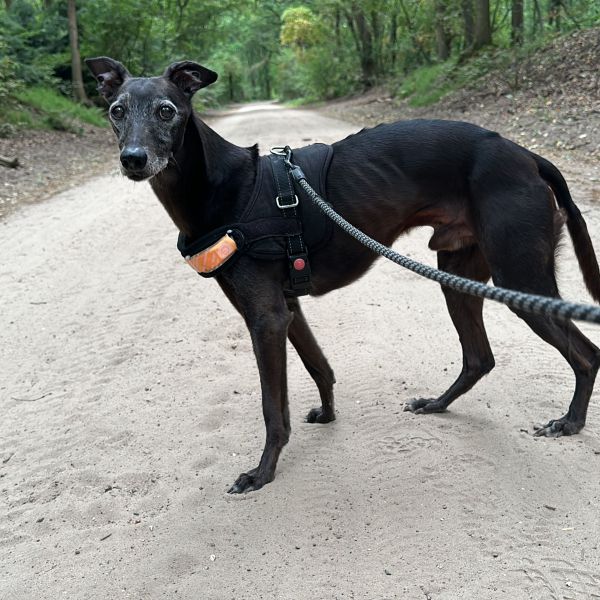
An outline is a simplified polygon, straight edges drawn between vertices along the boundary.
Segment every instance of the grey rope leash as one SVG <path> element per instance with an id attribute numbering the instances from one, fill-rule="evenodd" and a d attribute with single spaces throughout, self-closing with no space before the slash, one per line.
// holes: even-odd
<path id="1" fill-rule="evenodd" d="M 596 323 L 600 323 L 600 307 L 564 301 L 560 299 L 526 293 L 488 285 L 436 269 L 420 263 L 398 253 L 368 236 L 349 223 L 332 208 L 310 185 L 301 169 L 291 162 L 291 150 L 286 146 L 286 162 L 292 176 L 324 214 L 343 230 L 367 247 L 397 264 L 433 281 L 460 292 L 502 303 L 512 308 L 526 312 L 554 317 L 565 320 L 572 319 Z"/>

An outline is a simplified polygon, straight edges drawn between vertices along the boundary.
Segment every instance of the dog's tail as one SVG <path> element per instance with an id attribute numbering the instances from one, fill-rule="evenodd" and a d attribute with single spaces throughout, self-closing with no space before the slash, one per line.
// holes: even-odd
<path id="1" fill-rule="evenodd" d="M 558 168 L 549 161 L 538 155 L 530 153 L 537 164 L 540 175 L 552 189 L 558 204 L 567 214 L 567 226 L 587 289 L 596 301 L 600 303 L 600 271 L 595 253 L 584 218 L 572 198 L 566 182 Z"/>

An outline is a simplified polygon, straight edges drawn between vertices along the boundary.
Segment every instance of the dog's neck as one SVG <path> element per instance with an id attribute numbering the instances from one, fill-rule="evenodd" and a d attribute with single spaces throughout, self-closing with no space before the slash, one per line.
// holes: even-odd
<path id="1" fill-rule="evenodd" d="M 222 225 L 232 222 L 251 193 L 256 175 L 256 163 L 258 155 L 256 147 L 241 148 L 225 140 L 192 113 L 187 123 L 183 143 L 166 168 L 150 180 L 153 190 L 180 231 L 190 238 L 195 239 Z"/>

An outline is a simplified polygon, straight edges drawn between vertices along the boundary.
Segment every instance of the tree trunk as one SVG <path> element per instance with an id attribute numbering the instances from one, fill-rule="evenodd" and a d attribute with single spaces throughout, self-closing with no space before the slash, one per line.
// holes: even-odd
<path id="1" fill-rule="evenodd" d="M 374 50 L 372 34 L 364 14 L 359 5 L 355 4 L 352 7 L 352 12 L 347 12 L 347 18 L 349 26 L 355 40 L 361 68 L 361 76 L 362 82 L 365 88 L 369 88 L 374 85 L 376 77 L 376 63 L 374 57 Z"/>
<path id="2" fill-rule="evenodd" d="M 560 30 L 561 20 L 560 9 L 561 11 L 561 0 L 550 0 L 548 7 L 548 24 L 554 27 L 556 31 Z"/>
<path id="3" fill-rule="evenodd" d="M 544 27 L 543 22 L 542 12 L 539 4 L 539 0 L 533 0 L 533 23 L 532 32 L 534 36 L 538 31 L 542 32 Z"/>
<path id="4" fill-rule="evenodd" d="M 492 40 L 491 36 L 490 13 L 490 5 L 489 0 L 476 0 L 475 5 L 475 20 L 474 43 L 474 47 L 476 50 L 490 44 Z"/>
<path id="5" fill-rule="evenodd" d="M 511 39 L 512 45 L 520 45 L 523 43 L 524 23 L 524 15 L 523 0 L 512 0 L 511 9 Z"/>
<path id="6" fill-rule="evenodd" d="M 365 16 L 361 9 L 358 9 L 355 14 L 358 34 L 361 44 L 361 55 L 360 59 L 363 83 L 367 87 L 372 87 L 375 82 L 375 73 L 376 67 L 374 57 L 373 39 Z"/>
<path id="7" fill-rule="evenodd" d="M 375 67 L 375 72 L 378 76 L 385 72 L 385 63 L 383 55 L 383 49 L 384 39 L 383 32 L 385 28 L 381 26 L 379 10 L 370 12 L 370 21 L 369 30 L 371 34 L 371 38 L 373 41 L 373 59 Z"/>
<path id="8" fill-rule="evenodd" d="M 390 56 L 392 71 L 395 67 L 397 55 L 397 27 L 398 29 L 397 20 L 397 14 L 395 11 L 392 15 L 390 29 Z"/>
<path id="9" fill-rule="evenodd" d="M 436 0 L 435 5 L 435 31 L 437 51 L 437 55 L 440 60 L 443 61 L 447 60 L 450 54 L 450 38 L 446 26 L 446 8 L 445 3 L 441 0 Z"/>
<path id="10" fill-rule="evenodd" d="M 267 100 L 272 98 L 272 89 L 270 73 L 270 57 L 267 57 L 266 62 L 264 68 L 264 76 L 265 92 Z"/>
<path id="11" fill-rule="evenodd" d="M 87 105 L 91 104 L 84 90 L 80 56 L 78 44 L 78 34 L 76 8 L 75 0 L 68 0 L 68 13 L 69 35 L 71 54 L 72 84 L 73 95 L 75 100 Z"/>
<path id="12" fill-rule="evenodd" d="M 473 0 L 461 0 L 461 7 L 463 16 L 464 30 L 464 45 L 465 49 L 469 49 L 473 47 L 474 43 L 474 27 L 473 4 Z"/>

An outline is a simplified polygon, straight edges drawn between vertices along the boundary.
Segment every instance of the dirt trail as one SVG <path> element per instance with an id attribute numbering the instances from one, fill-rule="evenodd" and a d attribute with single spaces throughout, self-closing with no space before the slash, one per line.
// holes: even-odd
<path id="1" fill-rule="evenodd" d="M 446 388 L 461 367 L 460 347 L 438 287 L 382 260 L 357 284 L 317 300 L 304 300 L 305 311 L 337 375 L 338 422 L 324 426 L 304 424 L 301 417 L 318 402 L 318 393 L 291 347 L 288 355 L 293 436 L 281 459 L 276 480 L 261 491 L 237 498 L 224 492 L 240 472 L 255 465 L 264 438 L 257 373 L 246 328 L 213 281 L 200 279 L 182 262 L 175 247 L 176 230 L 146 184 L 136 185 L 115 174 L 103 177 L 22 210 L 1 222 L 0 404 L 0 596 L 1 600 L 131 598 L 326 600 L 337 599 L 600 599 L 600 401 L 596 391 L 584 433 L 571 439 L 534 439 L 530 434 L 533 424 L 563 414 L 573 390 L 573 378 L 562 358 L 503 307 L 487 305 L 486 321 L 497 364 L 495 371 L 443 415 L 417 416 L 401 411 L 405 399 L 437 394 Z M 357 128 L 312 112 L 258 105 L 212 122 L 218 132 L 240 144 L 300 144 L 339 139 Z M 575 167 L 565 172 L 599 249 L 600 217 L 591 181 L 599 172 Z M 560 257 L 561 289 L 566 298 L 588 302 L 568 241 Z M 415 258 L 434 263 L 434 255 L 425 248 L 429 235 L 424 229 L 401 239 L 396 246 Z M 600 329 L 585 325 L 581 327 L 598 345 Z"/>

